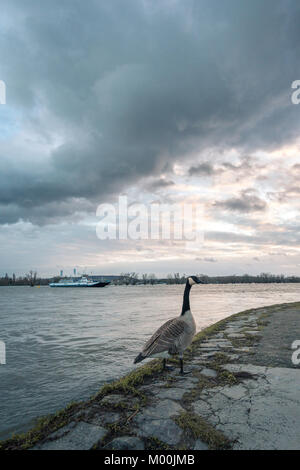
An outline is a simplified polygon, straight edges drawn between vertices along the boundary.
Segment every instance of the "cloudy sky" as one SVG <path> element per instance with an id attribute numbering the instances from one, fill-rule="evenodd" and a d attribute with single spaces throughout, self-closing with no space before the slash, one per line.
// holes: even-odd
<path id="1" fill-rule="evenodd" d="M 43 275 L 55 274 L 62 268 L 68 273 L 75 266 L 88 272 L 112 274 L 131 271 L 165 274 L 170 272 L 219 274 L 271 272 L 300 275 L 300 254 L 299 245 L 300 107 L 291 103 L 291 83 L 300 78 L 300 4 L 294 0 L 126 0 L 47 0 L 2 0 L 0 22 L 0 76 L 7 88 L 7 104 L 0 107 L 0 273 L 23 273 L 33 268 Z M 194 203 L 201 207 L 204 242 L 196 249 L 188 250 L 181 241 L 141 240 L 99 240 L 96 235 L 98 204 L 117 202 L 120 195 L 127 195 L 130 203 Z"/>

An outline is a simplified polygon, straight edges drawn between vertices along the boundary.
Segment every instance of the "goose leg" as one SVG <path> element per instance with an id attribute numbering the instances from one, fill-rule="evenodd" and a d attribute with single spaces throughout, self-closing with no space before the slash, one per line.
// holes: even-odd
<path id="1" fill-rule="evenodd" d="M 184 375 L 191 373 L 191 370 L 187 371 L 184 371 L 183 368 L 183 359 L 184 358 L 180 357 L 180 372 L 183 376 Z"/>
<path id="2" fill-rule="evenodd" d="M 170 366 L 167 366 L 165 357 L 163 360 L 163 370 L 174 370 L 174 367 Z"/>

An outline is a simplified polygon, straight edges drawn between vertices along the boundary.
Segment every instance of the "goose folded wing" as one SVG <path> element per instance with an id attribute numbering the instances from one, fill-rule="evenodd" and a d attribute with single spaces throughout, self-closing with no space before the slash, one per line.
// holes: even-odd
<path id="1" fill-rule="evenodd" d="M 176 318 L 168 321 L 159 328 L 148 341 L 145 346 L 142 353 L 145 357 L 173 349 L 180 340 L 180 338 L 185 329 L 185 325 L 184 321 Z"/>

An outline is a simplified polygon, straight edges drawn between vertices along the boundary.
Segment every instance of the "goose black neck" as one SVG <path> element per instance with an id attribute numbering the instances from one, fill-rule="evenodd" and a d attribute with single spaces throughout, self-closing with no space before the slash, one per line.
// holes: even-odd
<path id="1" fill-rule="evenodd" d="M 183 302 L 181 315 L 184 315 L 186 311 L 190 310 L 190 304 L 189 299 L 191 287 L 188 281 L 187 280 L 183 297 Z"/>

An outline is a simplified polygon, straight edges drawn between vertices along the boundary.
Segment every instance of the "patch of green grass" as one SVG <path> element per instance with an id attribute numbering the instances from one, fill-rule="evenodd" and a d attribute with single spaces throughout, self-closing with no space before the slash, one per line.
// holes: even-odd
<path id="1" fill-rule="evenodd" d="M 200 439 L 208 445 L 211 450 L 215 450 L 230 449 L 231 445 L 229 439 L 202 418 L 196 414 L 187 412 L 182 412 L 179 416 L 175 418 L 175 422 L 187 433 L 191 435 L 195 439 Z"/>
<path id="2" fill-rule="evenodd" d="M 244 343 L 244 347 L 250 347 L 252 346 L 259 341 L 260 337 L 261 336 L 253 335 L 249 334 L 251 333 L 244 333 L 245 337 Z"/>
<path id="3" fill-rule="evenodd" d="M 120 401 L 117 403 L 105 403 L 104 406 L 110 409 L 123 411 L 121 410 L 127 410 L 132 408 L 128 402 L 124 401 Z M 137 404 L 133 405 L 136 406 L 136 405 Z"/>
<path id="4" fill-rule="evenodd" d="M 124 424 L 120 423 L 110 423 L 112 424 L 107 424 L 107 428 L 110 432 L 109 440 L 111 440 L 115 437 L 122 432 L 129 428 Z"/>
<path id="5" fill-rule="evenodd" d="M 173 377 L 170 377 L 165 383 L 163 387 L 164 388 L 171 388 L 174 384 L 176 381 L 177 380 Z"/>
<path id="6" fill-rule="evenodd" d="M 210 364 L 210 367 L 215 368 L 216 368 L 219 366 L 227 363 L 230 362 L 230 359 L 229 359 L 227 354 L 221 352 L 217 352 L 213 357 L 213 359 Z"/>
<path id="7" fill-rule="evenodd" d="M 220 372 L 218 376 L 218 380 L 220 381 L 219 385 L 225 385 L 223 384 L 229 385 L 233 385 L 237 383 L 238 381 L 234 374 L 233 374 L 230 372 L 225 370 L 225 371 Z"/>
<path id="8" fill-rule="evenodd" d="M 106 395 L 117 391 L 126 393 L 126 394 L 130 393 L 134 395 L 140 395 L 140 392 L 135 388 L 139 385 L 144 384 L 147 378 L 151 378 L 158 374 L 162 369 L 162 365 L 160 360 L 154 360 L 149 363 L 137 369 L 116 381 L 109 384 L 105 384 L 100 390 L 91 400 L 97 400 L 101 399 Z"/>
<path id="9" fill-rule="evenodd" d="M 146 441 L 146 450 L 169 450 L 172 448 L 168 446 L 168 445 L 161 441 L 157 438 L 153 437 L 149 437 Z"/>
<path id="10" fill-rule="evenodd" d="M 270 313 L 266 312 L 264 313 L 262 313 L 257 321 L 258 329 L 261 330 L 270 323 L 270 320 L 268 320 L 270 316 Z"/>
<path id="11" fill-rule="evenodd" d="M 250 334 L 248 334 L 244 333 L 245 338 L 230 338 L 232 344 L 234 348 L 251 347 L 257 342 L 258 338 Z"/>

